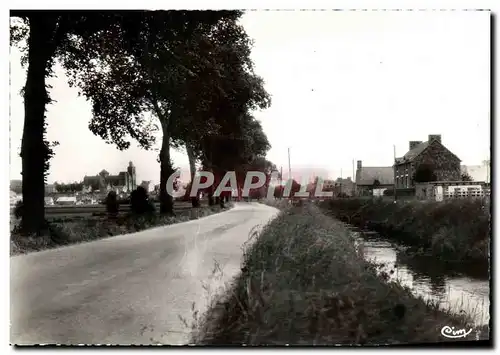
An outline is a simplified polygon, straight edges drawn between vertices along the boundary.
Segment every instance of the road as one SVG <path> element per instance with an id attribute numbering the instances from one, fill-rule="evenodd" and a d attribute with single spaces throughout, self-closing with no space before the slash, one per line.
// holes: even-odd
<path id="1" fill-rule="evenodd" d="M 265 224 L 279 212 L 274 208 L 256 203 L 237 203 L 233 209 L 197 220 L 77 245 L 20 256 L 11 257 L 11 344 L 27 344 L 185 344 L 189 341 L 190 329 L 183 324 L 181 317 L 191 323 L 193 316 L 192 306 L 201 313 L 206 309 L 209 298 L 215 294 L 216 290 L 239 273 L 242 257 L 242 247 L 253 229 Z M 213 273 L 215 260 L 220 264 L 222 272 Z"/>

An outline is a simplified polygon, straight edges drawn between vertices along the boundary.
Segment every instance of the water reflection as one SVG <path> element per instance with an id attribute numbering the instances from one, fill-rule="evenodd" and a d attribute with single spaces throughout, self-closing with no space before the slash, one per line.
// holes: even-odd
<path id="1" fill-rule="evenodd" d="M 428 256 L 408 257 L 401 246 L 391 243 L 372 232 L 366 233 L 352 228 L 352 233 L 358 245 L 362 243 L 365 258 L 385 265 L 381 270 L 387 272 L 390 278 L 399 280 L 402 284 L 411 288 L 414 294 L 421 296 L 425 299 L 436 301 L 445 309 L 449 309 L 456 313 L 464 312 L 472 318 L 478 325 L 488 323 L 489 319 L 489 280 L 485 277 L 479 278 L 467 276 L 457 272 L 451 272 L 433 258 Z"/>

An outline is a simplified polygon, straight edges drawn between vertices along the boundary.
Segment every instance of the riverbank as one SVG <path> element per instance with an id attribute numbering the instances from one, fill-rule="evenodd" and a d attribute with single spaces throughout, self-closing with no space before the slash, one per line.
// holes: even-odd
<path id="1" fill-rule="evenodd" d="M 125 215 L 120 215 L 114 218 L 110 218 L 106 215 L 94 217 L 79 217 L 54 219 L 49 222 L 49 227 L 46 236 L 37 238 L 21 236 L 15 227 L 11 233 L 11 256 L 55 248 L 63 246 L 101 239 L 123 234 L 138 232 L 150 228 L 184 222 L 200 218 L 224 211 L 234 206 L 232 202 L 228 202 L 223 210 L 218 206 L 204 206 L 199 208 L 185 209 L 175 212 L 176 216 L 164 216 L 157 214 L 142 216 L 136 216 L 130 213 Z"/>
<path id="2" fill-rule="evenodd" d="M 387 278 L 378 274 L 375 265 L 364 260 L 362 254 L 356 248 L 348 230 L 342 223 L 324 215 L 318 207 L 305 202 L 304 206 L 284 207 L 281 214 L 264 228 L 262 233 L 246 252 L 242 271 L 226 294 L 215 300 L 203 318 L 193 338 L 196 344 L 219 345 L 228 344 L 273 345 L 394 344 L 440 342 L 452 340 L 441 335 L 442 327 L 469 328 L 471 321 L 465 317 L 451 314 L 441 310 L 436 306 L 412 295 L 410 290 L 394 282 L 387 282 Z M 474 340 L 476 335 L 473 331 L 465 340 Z M 483 332 L 482 337 L 489 336 Z"/>
<path id="3" fill-rule="evenodd" d="M 488 272 L 490 235 L 490 205 L 481 200 L 452 200 L 440 202 L 435 201 L 398 203 L 377 199 L 366 200 L 362 199 L 335 199 L 319 204 L 323 209 L 342 221 L 361 228 L 375 231 L 387 237 L 403 244 L 415 247 L 411 252 L 430 255 L 450 263 L 470 263 L 481 264 Z"/>

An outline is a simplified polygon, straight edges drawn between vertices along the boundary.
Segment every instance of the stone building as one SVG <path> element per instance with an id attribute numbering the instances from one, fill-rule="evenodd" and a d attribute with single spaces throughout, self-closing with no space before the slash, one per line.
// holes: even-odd
<path id="1" fill-rule="evenodd" d="M 136 169 L 132 162 L 129 162 L 129 166 L 128 166 L 126 171 L 119 172 L 118 175 L 110 175 L 106 170 L 102 170 L 98 175 L 94 176 L 85 176 L 83 180 L 84 185 L 84 189 L 88 189 L 90 187 L 93 191 L 98 190 L 102 192 L 107 191 L 113 189 L 119 189 L 126 192 L 130 192 L 135 189 L 137 185 L 136 180 Z"/>
<path id="2" fill-rule="evenodd" d="M 409 150 L 402 158 L 396 158 L 394 166 L 394 180 L 397 189 L 408 188 L 415 188 L 415 183 L 414 178 L 416 172 L 421 165 L 424 164 L 432 168 L 432 171 L 435 175 L 437 181 L 459 181 L 461 178 L 461 168 L 460 164 L 461 160 L 453 153 L 442 144 L 441 135 L 429 135 L 427 142 L 417 141 L 409 141 Z"/>
<path id="3" fill-rule="evenodd" d="M 361 160 L 357 161 L 356 179 L 356 183 L 355 187 L 356 195 L 360 196 L 373 195 L 375 191 L 390 189 L 394 189 L 394 172 L 392 167 L 364 167 Z"/>

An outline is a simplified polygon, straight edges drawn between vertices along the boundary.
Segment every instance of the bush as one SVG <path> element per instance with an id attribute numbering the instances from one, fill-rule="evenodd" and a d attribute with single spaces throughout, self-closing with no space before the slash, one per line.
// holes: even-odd
<path id="1" fill-rule="evenodd" d="M 348 200 L 332 200 L 321 205 L 342 221 L 364 228 L 369 228 L 401 242 L 426 249 L 435 255 L 447 260 L 466 261 L 487 261 L 489 253 L 490 227 L 490 212 L 481 200 L 452 200 L 440 202 L 429 201 L 425 202 L 416 201 L 404 203 L 396 203 L 379 199 L 369 200 L 352 199 Z"/>
<path id="2" fill-rule="evenodd" d="M 150 213 L 153 213 L 155 210 L 154 204 L 149 201 L 149 197 L 146 189 L 141 186 L 140 185 L 137 189 L 132 192 L 130 200 L 132 213 L 139 215 Z"/>
<path id="3" fill-rule="evenodd" d="M 23 205 L 23 201 L 21 200 L 16 202 L 14 210 L 14 215 L 16 219 L 21 219 L 23 215 L 24 209 Z"/>
<path id="4" fill-rule="evenodd" d="M 117 199 L 117 195 L 115 191 L 110 191 L 107 196 L 106 201 L 105 199 L 107 213 L 111 215 L 115 215 L 117 214 L 119 209 L 119 205 Z"/>

